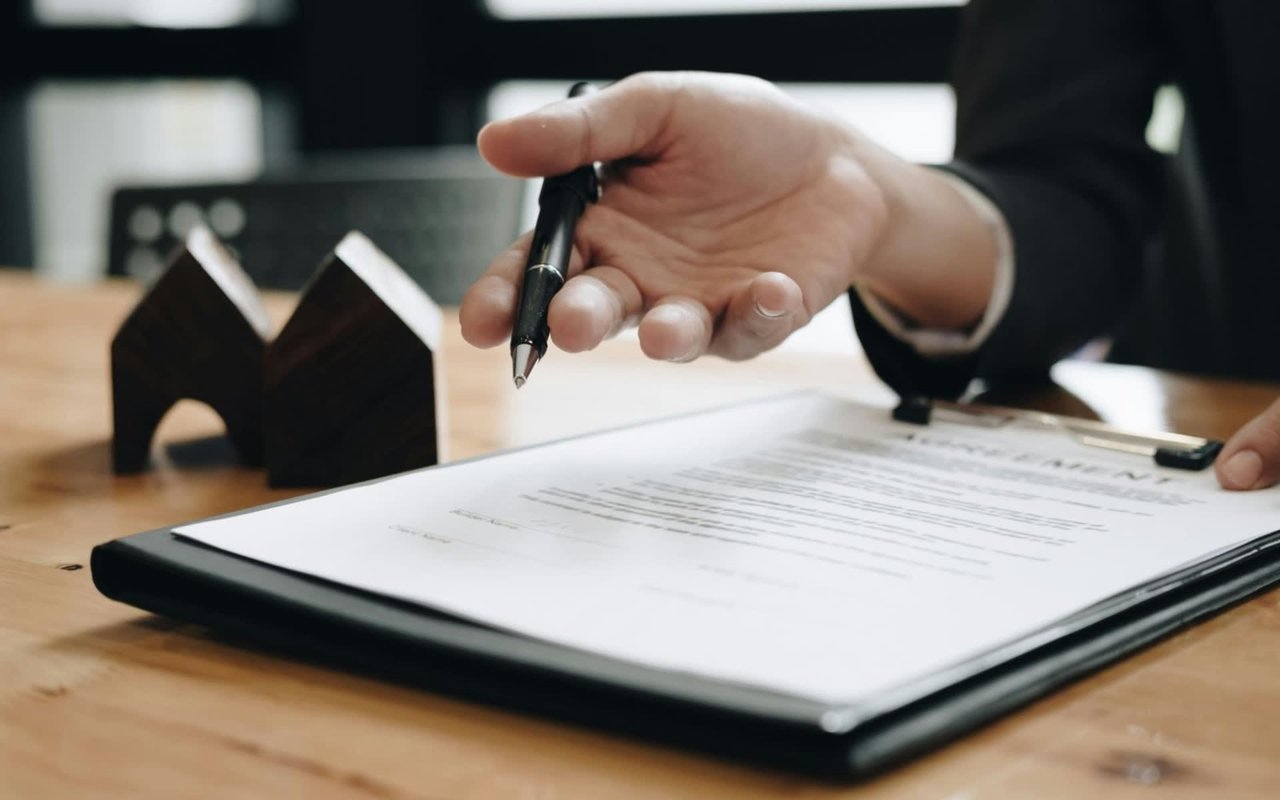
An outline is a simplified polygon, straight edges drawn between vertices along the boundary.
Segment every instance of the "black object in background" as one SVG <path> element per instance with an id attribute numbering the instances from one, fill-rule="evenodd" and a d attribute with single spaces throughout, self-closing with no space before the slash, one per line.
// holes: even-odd
<path id="1" fill-rule="evenodd" d="M 512 79 L 573 80 L 582 75 L 621 76 L 646 69 L 704 69 L 757 74 L 775 81 L 889 82 L 918 83 L 944 81 L 960 14 L 957 6 L 883 8 L 635 18 L 499 19 L 487 13 L 481 0 L 364 0 L 355 12 L 348 3 L 291 2 L 290 12 L 231 27 L 178 29 L 139 26 L 40 25 L 33 12 L 33 0 L 0 1 L 0 176 L 7 190 L 0 194 L 0 264 L 27 266 L 36 259 L 31 208 L 26 99 L 33 86 L 58 79 L 147 80 L 159 77 L 237 79 L 278 96 L 292 124 L 285 150 L 308 153 L 336 149 L 469 144 L 483 120 L 486 100 L 494 85 Z M 280 0 L 258 0 L 259 7 L 280 5 Z"/>
<path id="2" fill-rule="evenodd" d="M 305 166 L 277 172 L 249 182 L 169 186 L 126 186 L 115 191 L 111 204 L 108 274 L 132 276 L 147 282 L 154 278 L 185 230 L 198 223 L 206 224 L 227 244 L 257 286 L 298 291 L 337 241 L 352 230 L 360 230 L 393 259 L 440 304 L 457 304 L 466 288 L 519 233 L 525 187 L 522 182 L 495 174 L 468 146 L 407 153 L 353 154 L 310 159 Z"/>

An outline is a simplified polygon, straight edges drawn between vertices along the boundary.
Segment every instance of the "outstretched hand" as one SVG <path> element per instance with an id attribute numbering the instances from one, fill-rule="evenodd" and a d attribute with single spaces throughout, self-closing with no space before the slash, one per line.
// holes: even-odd
<path id="1" fill-rule="evenodd" d="M 479 151 L 498 170 L 525 178 L 561 174 L 588 162 L 604 162 L 606 169 L 602 201 L 588 209 L 578 225 L 569 279 L 552 301 L 548 319 L 552 339 L 563 351 L 587 351 L 628 326 L 638 324 L 641 349 L 652 358 L 685 362 L 706 353 L 742 360 L 774 347 L 852 285 L 885 231 L 890 206 L 884 190 L 867 172 L 858 137 L 850 130 L 797 103 L 767 82 L 742 76 L 670 73 L 632 76 L 591 95 L 559 101 L 533 113 L 485 126 L 478 138 Z M 464 297 L 460 312 L 463 336 L 475 346 L 492 347 L 508 341 L 530 237 L 527 233 L 497 257 Z"/>

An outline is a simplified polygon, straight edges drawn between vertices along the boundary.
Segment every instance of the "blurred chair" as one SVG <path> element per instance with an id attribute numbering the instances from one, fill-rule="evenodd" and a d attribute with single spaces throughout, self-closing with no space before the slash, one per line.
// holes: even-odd
<path id="1" fill-rule="evenodd" d="M 172 250 L 195 224 L 205 223 L 227 244 L 256 283 L 263 288 L 300 290 L 323 258 L 349 230 L 360 230 L 403 267 L 439 304 L 457 304 L 466 288 L 519 232 L 525 188 L 523 182 L 497 175 L 480 160 L 471 147 L 444 147 L 410 152 L 347 153 L 308 158 L 304 164 L 270 173 L 249 182 L 153 186 L 131 185 L 117 188 L 111 199 L 108 272 L 150 282 L 161 272 Z"/>

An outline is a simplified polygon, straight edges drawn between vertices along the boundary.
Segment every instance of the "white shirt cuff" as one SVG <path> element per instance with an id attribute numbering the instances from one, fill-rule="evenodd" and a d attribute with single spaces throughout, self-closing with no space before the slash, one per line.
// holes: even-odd
<path id="1" fill-rule="evenodd" d="M 1011 233 L 1002 212 L 983 194 L 961 178 L 944 171 L 938 172 L 964 197 L 992 233 L 996 242 L 996 259 L 993 289 L 983 316 L 977 325 L 970 330 L 923 328 L 915 326 L 870 291 L 861 286 L 855 287 L 860 299 L 873 318 L 890 334 L 909 345 L 921 356 L 934 358 L 970 354 L 980 347 L 1003 317 L 1011 298 L 1015 273 L 1015 261 Z"/>

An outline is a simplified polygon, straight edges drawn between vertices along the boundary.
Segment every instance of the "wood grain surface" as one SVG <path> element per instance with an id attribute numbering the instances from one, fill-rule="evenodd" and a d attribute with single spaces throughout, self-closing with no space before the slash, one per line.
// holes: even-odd
<path id="1" fill-rule="evenodd" d="M 853 797 L 896 798 L 1274 798 L 1280 795 L 1280 590 L 1265 594 L 1072 686 L 873 783 L 840 787 L 710 759 L 374 681 L 245 649 L 206 630 L 151 616 L 97 595 L 86 567 L 91 546 L 111 538 L 291 496 L 297 492 L 267 489 L 264 471 L 235 466 L 225 445 L 199 440 L 221 428 L 212 411 L 182 403 L 161 424 L 152 472 L 119 478 L 110 471 L 109 339 L 139 294 L 126 282 L 79 288 L 41 285 L 24 273 L 0 271 L 0 798 L 674 798 Z M 586 356 L 552 353 L 519 396 L 511 387 L 506 352 L 470 350 L 462 343 L 451 315 L 443 354 L 450 458 L 802 386 L 816 386 L 871 402 L 890 401 L 858 353 L 780 352 L 746 363 L 651 364 L 638 357 L 634 340 L 623 339 Z M 1275 397 L 1280 387 L 1205 381 L 1132 368 L 1070 363 L 1054 372 L 1064 390 L 1031 392 L 1028 403 L 1095 413 L 1114 422 L 1223 437 Z M 278 325 L 288 313 L 293 299 L 277 295 L 268 301 Z"/>

